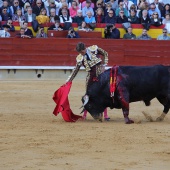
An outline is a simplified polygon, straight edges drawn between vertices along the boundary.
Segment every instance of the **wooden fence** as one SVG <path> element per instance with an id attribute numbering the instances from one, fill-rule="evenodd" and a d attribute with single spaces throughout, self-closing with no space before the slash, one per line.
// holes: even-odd
<path id="1" fill-rule="evenodd" d="M 75 66 L 75 59 L 78 54 L 75 49 L 76 45 L 79 41 L 84 42 L 88 46 L 95 44 L 104 49 L 109 53 L 109 66 L 116 65 L 152 65 L 157 64 L 170 65 L 170 41 L 146 40 L 122 40 L 124 39 L 117 40 L 93 38 L 93 39 L 84 38 L 78 39 L 56 38 L 49 38 L 45 39 L 35 38 L 31 39 L 11 38 L 0 38 L 0 66 Z"/>

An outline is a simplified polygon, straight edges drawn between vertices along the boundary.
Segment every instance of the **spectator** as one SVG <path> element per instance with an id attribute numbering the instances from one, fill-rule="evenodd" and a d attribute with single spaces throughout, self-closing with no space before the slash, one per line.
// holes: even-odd
<path id="1" fill-rule="evenodd" d="M 81 4 L 82 9 L 85 7 L 87 3 L 86 0 L 83 0 L 83 2 Z M 90 1 L 90 6 L 93 10 L 95 7 L 94 3 L 90 0 L 91 2 Z M 81 1 L 82 0 L 80 0 L 80 1 Z"/>
<path id="2" fill-rule="evenodd" d="M 7 13 L 11 16 L 12 16 L 12 12 L 10 8 L 9 4 L 7 0 L 4 0 L 3 3 L 2 7 L 0 9 L 0 14 L 1 14 L 3 9 L 6 8 L 7 9 Z"/>
<path id="3" fill-rule="evenodd" d="M 128 18 L 124 15 L 124 11 L 122 10 L 119 11 L 119 16 L 117 17 L 117 21 L 115 22 L 120 23 L 124 23 L 128 22 Z"/>
<path id="4" fill-rule="evenodd" d="M 48 30 L 51 30 L 62 31 L 63 29 L 62 25 L 60 25 L 60 21 L 59 20 L 55 20 L 55 23 L 48 28 Z"/>
<path id="5" fill-rule="evenodd" d="M 31 36 L 25 34 L 25 30 L 22 26 L 20 29 L 20 33 L 17 33 L 16 36 L 18 38 L 31 38 Z"/>
<path id="6" fill-rule="evenodd" d="M 48 38 L 46 33 L 44 31 L 44 27 L 39 27 L 39 30 L 37 34 L 36 33 L 36 38 Z"/>
<path id="7" fill-rule="evenodd" d="M 162 25 L 161 19 L 159 18 L 158 17 L 158 13 L 155 12 L 155 14 L 154 12 L 151 18 L 151 25 L 158 27 Z"/>
<path id="8" fill-rule="evenodd" d="M 28 22 L 24 22 L 23 25 L 23 27 L 25 31 L 24 35 L 27 35 L 28 38 L 32 38 L 33 37 L 33 33 L 32 33 L 31 29 L 28 28 Z"/>
<path id="9" fill-rule="evenodd" d="M 124 33 L 123 39 L 136 39 L 136 35 L 132 33 L 132 28 L 130 27 L 126 30 L 128 31 L 125 35 Z"/>
<path id="10" fill-rule="evenodd" d="M 42 8 L 40 12 L 40 15 L 37 16 L 36 19 L 37 20 L 39 24 L 44 24 L 49 22 L 49 18 L 46 14 L 46 9 L 44 8 Z"/>
<path id="11" fill-rule="evenodd" d="M 87 11 L 91 11 L 92 16 L 94 16 L 94 12 L 92 7 L 91 6 L 91 0 L 86 0 L 86 6 L 82 8 L 82 13 L 83 17 L 86 17 L 87 15 Z"/>
<path id="12" fill-rule="evenodd" d="M 24 16 L 25 17 L 25 21 L 28 22 L 34 22 L 32 21 L 36 20 L 36 16 L 33 12 L 32 14 L 32 8 L 30 7 L 28 7 L 27 12 Z"/>
<path id="13" fill-rule="evenodd" d="M 95 17 L 92 15 L 91 11 L 87 11 L 87 15 L 84 19 L 87 24 L 94 23 L 96 23 Z"/>
<path id="14" fill-rule="evenodd" d="M 143 10 L 142 13 L 142 17 L 139 19 L 141 24 L 143 25 L 144 29 L 149 30 L 151 23 L 150 16 L 149 18 L 147 10 Z"/>
<path id="15" fill-rule="evenodd" d="M 81 26 L 78 26 L 78 31 L 85 31 L 88 32 L 93 30 L 91 29 L 87 26 L 87 25 L 85 21 L 82 21 L 82 22 Z"/>
<path id="16" fill-rule="evenodd" d="M 131 24 L 139 24 L 139 19 L 136 15 L 136 11 L 135 10 L 131 10 L 129 15 L 128 20 Z"/>
<path id="17" fill-rule="evenodd" d="M 130 7 L 129 13 L 132 11 L 136 11 L 137 9 L 138 8 L 134 5 L 136 4 L 132 4 Z"/>
<path id="18" fill-rule="evenodd" d="M 135 4 L 131 1 L 129 0 L 123 0 L 123 9 L 124 7 L 127 11 L 131 11 L 130 10 L 131 5 Z M 127 17 L 128 17 L 128 16 L 127 15 Z"/>
<path id="19" fill-rule="evenodd" d="M 79 7 L 76 1 L 72 1 L 71 6 L 69 9 L 70 16 L 71 16 L 74 21 L 75 16 L 76 18 L 77 12 L 79 9 Z"/>
<path id="20" fill-rule="evenodd" d="M 82 5 L 79 1 L 79 0 L 68 0 L 68 7 L 70 8 L 72 4 L 73 1 L 75 1 L 76 2 L 79 9 L 83 8 L 82 7 Z"/>
<path id="21" fill-rule="evenodd" d="M 9 26 L 9 31 L 14 32 L 15 32 L 15 26 L 14 28 L 13 23 L 11 19 L 8 19 L 6 24 Z"/>
<path id="22" fill-rule="evenodd" d="M 165 15 L 165 18 L 162 23 L 166 25 L 168 23 L 170 23 L 170 13 L 169 13 Z"/>
<path id="23" fill-rule="evenodd" d="M 170 14 L 170 4 L 166 4 L 163 8 L 163 10 L 161 11 L 161 15 L 164 19 L 166 16 L 166 14 Z"/>
<path id="24" fill-rule="evenodd" d="M 36 0 L 36 4 L 33 8 L 33 12 L 37 17 L 39 15 L 41 10 L 43 7 L 42 0 Z"/>
<path id="25" fill-rule="evenodd" d="M 23 8 L 24 8 L 25 4 L 29 5 L 28 4 L 30 5 L 28 6 L 35 6 L 35 5 L 34 1 L 37 1 L 35 0 L 19 0 L 19 6 Z"/>
<path id="26" fill-rule="evenodd" d="M 141 19 L 142 15 L 143 10 L 147 10 L 148 13 L 149 7 L 149 6 L 147 2 L 146 2 L 144 3 L 143 3 L 141 8 L 140 9 L 139 11 L 138 9 L 138 14 L 137 15 L 139 19 L 140 17 Z M 149 15 L 148 16 L 149 18 Z"/>
<path id="27" fill-rule="evenodd" d="M 151 40 L 151 38 L 147 33 L 147 29 L 143 29 L 142 34 L 136 38 L 139 40 Z"/>
<path id="28" fill-rule="evenodd" d="M 77 12 L 77 16 L 74 18 L 73 22 L 78 24 L 78 26 L 80 26 L 82 22 L 83 20 L 84 22 L 84 17 L 82 15 L 82 10 L 79 9 Z"/>
<path id="29" fill-rule="evenodd" d="M 105 38 L 108 39 L 120 39 L 120 32 L 115 26 L 115 24 L 109 24 L 107 25 L 106 26 L 104 32 Z"/>
<path id="30" fill-rule="evenodd" d="M 0 30 L 0 37 L 5 38 L 9 38 L 11 36 L 9 32 L 9 28 L 11 28 L 7 25 L 3 25 L 2 28 L 3 26 L 3 30 Z"/>
<path id="31" fill-rule="evenodd" d="M 5 6 L 2 10 L 1 17 L 3 22 L 4 21 L 8 21 L 6 20 L 11 19 L 11 17 L 9 13 L 7 13 L 7 8 Z"/>
<path id="32" fill-rule="evenodd" d="M 116 22 L 116 17 L 114 15 L 114 11 L 115 10 L 111 9 L 108 14 L 109 15 L 105 17 L 105 23 L 110 24 L 115 24 Z"/>
<path id="33" fill-rule="evenodd" d="M 51 15 L 50 14 L 51 9 L 55 9 L 56 14 L 54 15 L 59 15 L 59 10 L 62 6 L 61 0 L 60 2 L 53 0 L 46 0 L 48 1 L 44 1 L 44 5 L 46 9 L 47 13 L 47 16 Z"/>
<path id="34" fill-rule="evenodd" d="M 142 10 L 145 9 L 144 6 L 148 6 L 148 2 L 145 0 L 139 0 L 137 7 L 138 10 Z"/>
<path id="35" fill-rule="evenodd" d="M 167 30 L 169 34 L 170 32 L 170 14 L 166 14 L 166 17 L 163 21 L 164 25 L 165 23 L 165 27 Z"/>
<path id="36" fill-rule="evenodd" d="M 16 14 L 15 13 L 12 17 L 12 21 L 17 22 L 21 22 L 25 21 L 25 16 L 22 15 L 22 13 L 21 9 L 17 9 Z"/>
<path id="37" fill-rule="evenodd" d="M 65 2 L 61 4 L 63 5 L 62 6 L 59 10 L 58 15 L 61 16 L 62 15 L 62 11 L 63 9 L 67 10 L 68 17 L 69 15 L 70 17 L 70 12 L 68 8 L 68 4 Z"/>
<path id="38" fill-rule="evenodd" d="M 120 9 L 121 10 L 125 11 L 124 12 L 124 14 L 127 18 L 128 16 L 128 10 L 122 6 L 124 5 L 122 1 L 119 2 L 119 6 L 120 7 L 116 8 L 116 16 L 119 16 Z"/>
<path id="39" fill-rule="evenodd" d="M 12 7 L 11 5 L 10 7 L 12 15 L 15 14 L 16 14 L 17 9 L 21 9 L 22 10 L 22 14 L 24 14 L 24 8 L 20 6 L 19 5 L 19 0 L 14 0 L 13 3 Z"/>
<path id="40" fill-rule="evenodd" d="M 154 3 L 151 3 L 150 6 L 150 10 L 149 8 L 148 14 L 150 18 L 152 17 L 153 13 L 158 13 L 158 17 L 161 18 L 161 14 L 159 9 L 157 9 Z"/>
<path id="41" fill-rule="evenodd" d="M 163 31 L 163 34 L 158 36 L 157 39 L 158 40 L 170 40 L 170 36 L 167 35 L 167 33 L 168 33 L 166 28 L 163 28 L 162 33 Z"/>
<path id="42" fill-rule="evenodd" d="M 96 6 L 92 9 L 95 11 L 96 14 L 96 10 L 99 8 L 102 8 L 104 11 L 105 7 L 104 5 L 103 7 L 103 3 L 99 0 L 96 2 Z M 94 13 L 94 15 L 95 15 L 95 14 Z"/>
<path id="43" fill-rule="evenodd" d="M 112 6 L 111 7 L 115 12 L 116 10 L 116 8 L 120 7 L 118 5 L 118 1 L 116 0 L 111 0 L 106 3 L 110 3 Z"/>
<path id="44" fill-rule="evenodd" d="M 55 20 L 60 20 L 59 16 L 57 15 L 56 14 L 56 9 L 52 8 L 50 11 L 50 17 L 49 15 L 50 23 L 55 23 Z"/>
<path id="45" fill-rule="evenodd" d="M 27 11 L 28 7 L 32 7 L 31 6 L 29 2 L 26 2 L 24 5 L 24 14 L 28 12 Z"/>
<path id="46" fill-rule="evenodd" d="M 113 10 L 114 15 L 113 13 L 114 17 L 115 16 L 115 12 L 112 8 L 112 4 L 111 3 L 107 3 L 106 6 L 105 10 L 104 11 L 104 16 L 108 16 L 109 15 L 109 11 L 112 10 Z"/>
<path id="47" fill-rule="evenodd" d="M 105 23 L 105 21 L 104 12 L 102 8 L 98 8 L 96 11 L 96 13 L 95 17 L 96 23 Z"/>
<path id="48" fill-rule="evenodd" d="M 68 38 L 80 38 L 78 32 L 75 31 L 73 27 L 70 27 L 68 31 L 67 39 Z"/>
<path id="49" fill-rule="evenodd" d="M 68 11 L 67 9 L 62 9 L 62 15 L 60 15 L 60 23 L 64 23 L 67 22 L 72 23 L 72 18 L 69 16 Z"/>
<path id="50" fill-rule="evenodd" d="M 154 2 L 153 2 L 155 5 L 156 9 L 159 9 L 160 13 L 164 8 L 163 7 L 163 4 L 159 2 L 161 1 L 159 0 L 154 0 Z M 162 14 L 161 12 L 161 17 L 163 17 Z"/>

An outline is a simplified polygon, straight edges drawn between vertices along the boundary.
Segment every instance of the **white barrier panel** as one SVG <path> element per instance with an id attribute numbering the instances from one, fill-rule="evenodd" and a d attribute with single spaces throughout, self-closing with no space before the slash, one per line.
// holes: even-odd
<path id="1" fill-rule="evenodd" d="M 0 66 L 0 80 L 24 80 L 22 79 L 28 80 L 37 79 L 41 80 L 56 79 L 64 79 L 66 80 L 71 73 L 74 67 L 70 66 Z M 87 74 L 87 73 L 84 68 L 85 67 L 81 67 L 76 77 L 76 79 L 85 79 Z M 109 68 L 108 66 L 107 68 Z"/>
<path id="2" fill-rule="evenodd" d="M 56 79 L 64 79 L 66 80 L 71 73 L 72 70 L 57 70 L 49 69 L 51 70 L 37 69 L 31 69 L 27 70 L 23 69 L 16 70 L 18 69 L 10 69 L 4 70 L 6 69 L 1 69 L 0 72 L 0 80 L 24 80 L 22 79 L 28 80 L 37 79 L 41 80 Z M 76 79 L 83 79 L 85 78 L 87 74 L 84 70 L 80 70 L 77 76 L 76 75 Z"/>

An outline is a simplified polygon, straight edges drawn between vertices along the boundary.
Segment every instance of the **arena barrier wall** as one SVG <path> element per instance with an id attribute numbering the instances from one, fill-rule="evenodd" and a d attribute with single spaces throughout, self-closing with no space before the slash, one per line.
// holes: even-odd
<path id="1" fill-rule="evenodd" d="M 62 78 L 67 78 L 76 63 L 75 59 L 78 54 L 75 49 L 76 44 L 80 41 L 84 42 L 88 46 L 95 44 L 104 49 L 109 53 L 109 62 L 108 66 L 119 65 L 153 65 L 157 64 L 170 65 L 170 41 L 146 40 L 125 40 L 121 39 L 119 40 L 94 38 L 92 39 L 84 38 L 76 39 L 58 38 L 36 39 L 4 38 L 0 38 L 0 79 L 18 79 L 22 78 L 39 79 L 47 78 L 51 79 Z M 81 75 L 80 73 L 78 78 L 83 78 L 85 73 L 82 67 Z"/>

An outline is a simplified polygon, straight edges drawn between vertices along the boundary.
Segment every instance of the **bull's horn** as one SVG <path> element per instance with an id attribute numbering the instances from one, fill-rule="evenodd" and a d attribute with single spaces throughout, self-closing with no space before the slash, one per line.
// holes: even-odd
<path id="1" fill-rule="evenodd" d="M 84 101 L 83 106 L 84 106 L 88 103 L 89 99 L 89 97 L 90 96 L 86 95 L 83 97 Z"/>
<path id="2" fill-rule="evenodd" d="M 83 108 L 84 106 L 83 104 L 79 109 Z"/>
<path id="3" fill-rule="evenodd" d="M 82 114 L 85 110 L 85 109 L 84 107 L 80 114 Z"/>

